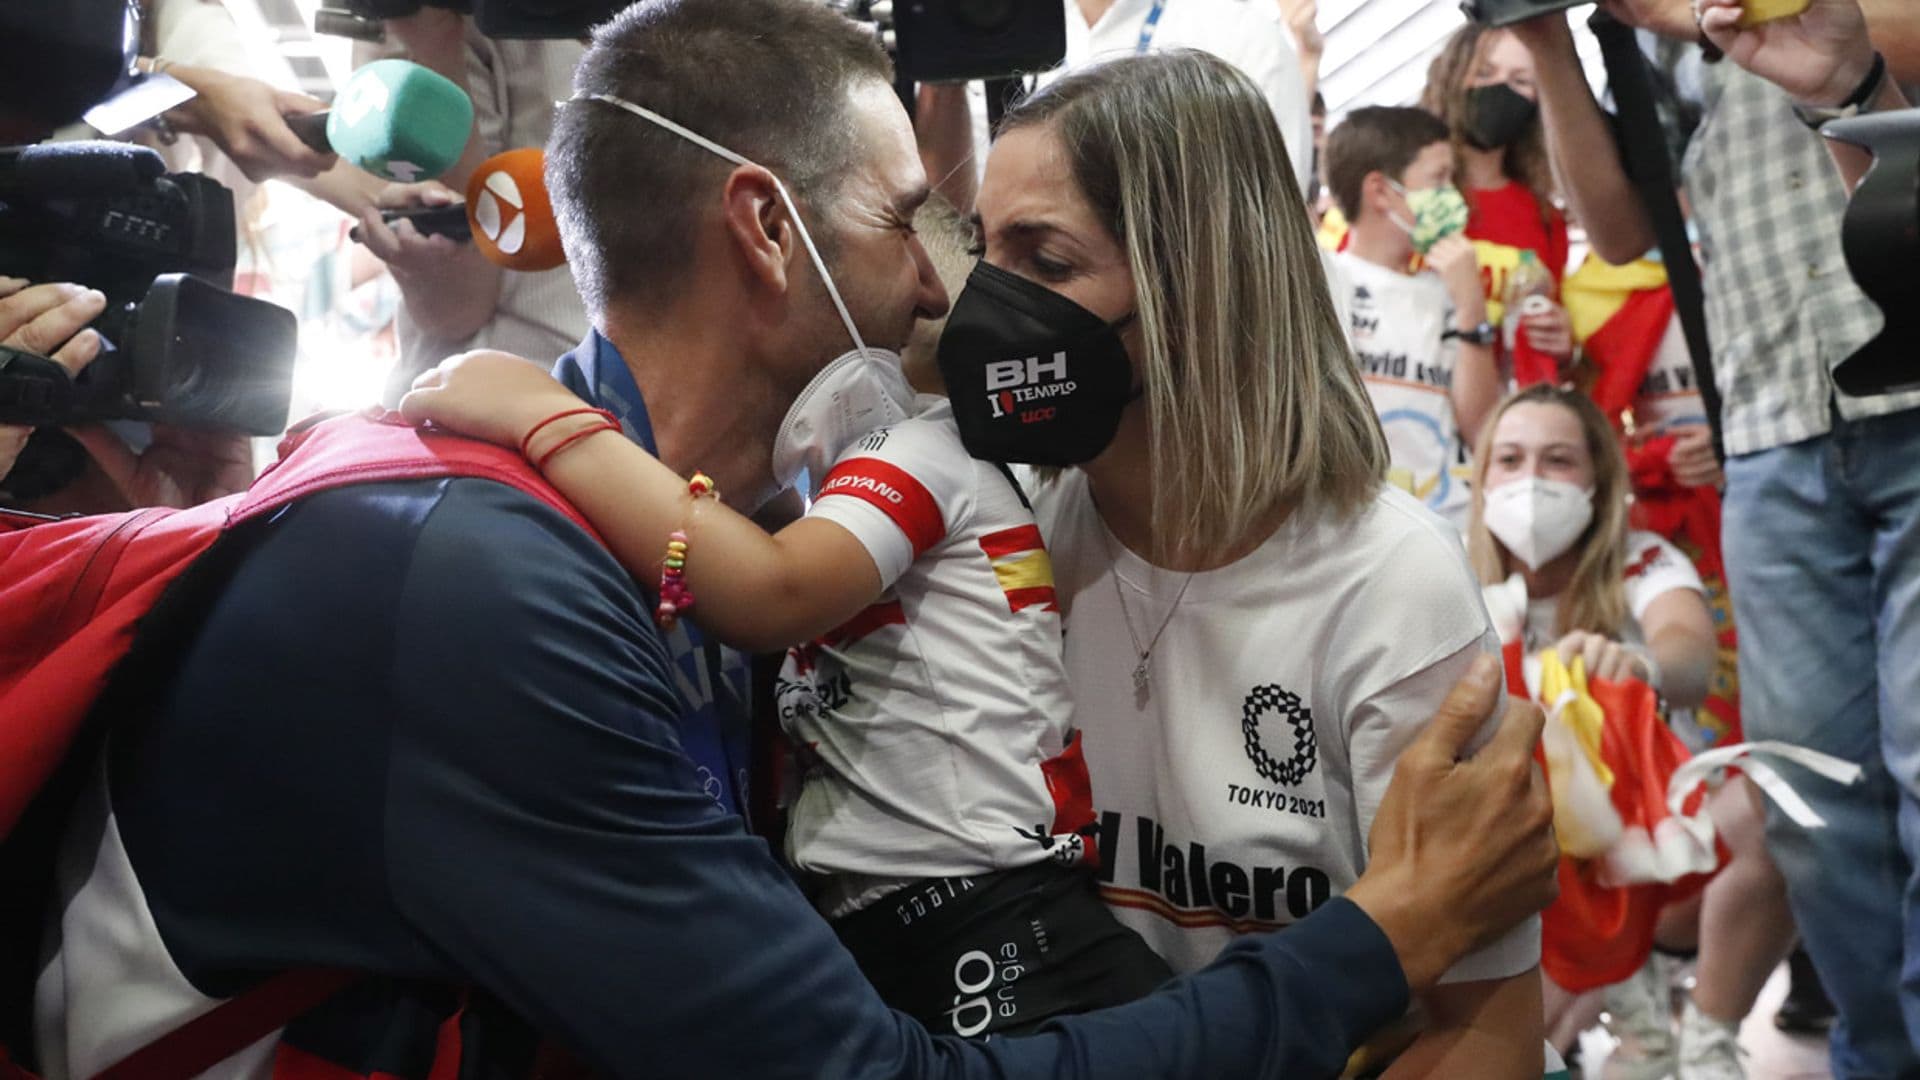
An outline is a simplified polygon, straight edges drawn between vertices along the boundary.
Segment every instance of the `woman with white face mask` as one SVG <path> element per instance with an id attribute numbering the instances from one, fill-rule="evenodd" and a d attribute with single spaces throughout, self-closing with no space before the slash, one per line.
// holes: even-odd
<path id="1" fill-rule="evenodd" d="M 1522 632 L 1528 655 L 1553 646 L 1563 658 L 1582 657 L 1588 672 L 1613 681 L 1632 677 L 1651 683 L 1673 710 L 1692 709 L 1705 702 L 1716 660 L 1717 638 L 1700 578 L 1685 555 L 1657 535 L 1628 528 L 1629 476 L 1618 441 L 1597 406 L 1579 392 L 1539 384 L 1512 395 L 1495 407 L 1478 450 L 1473 471 L 1474 512 L 1468 535 L 1469 554 L 1483 583 L 1493 587 L 1517 578 L 1526 590 Z M 1662 911 L 1655 944 L 1670 953 L 1699 953 L 1695 988 L 1674 1036 L 1669 985 L 1674 961 L 1659 950 L 1633 979 L 1604 991 L 1610 1030 L 1622 1041 L 1601 1076 L 1676 1075 L 1682 1080 L 1741 1076 L 1736 1028 L 1794 941 L 1783 881 L 1762 843 L 1759 797 L 1751 782 L 1736 774 L 1709 798 L 1710 813 L 1732 856 L 1700 896 Z M 1548 1019 L 1574 1012 L 1569 996 L 1548 982 Z"/>
<path id="2" fill-rule="evenodd" d="M 1468 536 L 1469 553 L 1482 581 L 1493 585 L 1517 573 L 1525 583 L 1528 605 L 1524 627 L 1529 654 L 1554 645 L 1564 657 L 1583 656 L 1589 672 L 1608 679 L 1635 677 L 1650 682 L 1675 708 L 1692 708 L 1704 701 L 1717 645 L 1698 575 L 1685 555 L 1657 536 L 1628 529 L 1629 478 L 1616 439 L 1599 412 L 1584 395 L 1543 385 L 1512 395 L 1495 409 L 1474 466 L 1474 513 Z"/>

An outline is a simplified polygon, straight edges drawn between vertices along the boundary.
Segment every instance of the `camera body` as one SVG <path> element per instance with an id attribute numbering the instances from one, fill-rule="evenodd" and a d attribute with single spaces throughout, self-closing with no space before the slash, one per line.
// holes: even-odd
<path id="1" fill-rule="evenodd" d="M 1491 27 L 1502 27 L 1543 15 L 1566 10 L 1580 6 L 1589 0 L 1462 0 L 1460 8 L 1469 20 Z"/>
<path id="2" fill-rule="evenodd" d="M 1059 64 L 1065 53 L 1064 9 L 1059 5 L 1028 0 L 896 0 L 884 6 L 861 2 L 857 14 L 891 26 L 891 39 L 886 37 L 900 76 L 918 82 L 943 82 L 1002 78 L 1048 70 Z"/>
<path id="3" fill-rule="evenodd" d="M 1920 388 L 1920 108 L 1834 120 L 1821 129 L 1826 138 L 1857 146 L 1873 154 L 1874 162 L 1853 193 L 1842 223 L 1842 247 L 1852 278 L 1885 315 L 1885 325 L 1878 336 L 1835 366 L 1832 374 L 1837 387 L 1858 397 Z"/>
<path id="4" fill-rule="evenodd" d="M 101 355 L 66 386 L 48 389 L 47 360 L 13 350 L 0 354 L 0 422 L 50 426 L 109 419 L 151 420 L 274 435 L 286 426 L 297 341 L 297 320 L 282 307 L 231 293 L 236 249 L 232 192 L 201 174 L 165 174 L 158 154 L 122 143 L 67 143 L 0 150 L 0 273 L 39 282 L 73 281 L 106 294 L 108 308 L 93 324 L 104 340 Z"/>
<path id="5" fill-rule="evenodd" d="M 472 15 L 479 31 L 489 37 L 504 39 L 565 39 L 582 37 L 593 26 L 608 20 L 631 0 L 338 0 L 338 7 L 321 10 L 316 27 L 323 32 L 339 32 L 361 37 L 379 35 L 378 20 L 410 16 L 424 7 L 437 7 Z M 362 33 L 350 29 L 356 24 L 366 29 Z"/>

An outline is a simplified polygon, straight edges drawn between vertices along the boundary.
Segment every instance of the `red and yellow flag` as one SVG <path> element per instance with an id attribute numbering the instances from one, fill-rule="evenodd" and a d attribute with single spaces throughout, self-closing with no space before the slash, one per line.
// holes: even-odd
<path id="1" fill-rule="evenodd" d="M 1033 525 L 1024 525 L 989 534 L 981 538 L 980 545 L 991 562 L 996 577 L 1013 613 L 1038 604 L 1046 611 L 1059 611 L 1052 567 L 1038 528 Z"/>

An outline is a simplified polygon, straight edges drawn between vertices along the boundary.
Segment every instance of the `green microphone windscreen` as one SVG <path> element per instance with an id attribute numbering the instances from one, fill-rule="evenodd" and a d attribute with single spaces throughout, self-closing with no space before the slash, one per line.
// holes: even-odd
<path id="1" fill-rule="evenodd" d="M 468 139 L 473 119 L 472 101 L 452 81 L 422 66 L 398 58 L 375 61 L 355 71 L 332 106 L 327 126 L 327 139 L 338 154 L 353 165 L 390 180 L 406 183 L 437 178 L 459 160 Z"/>

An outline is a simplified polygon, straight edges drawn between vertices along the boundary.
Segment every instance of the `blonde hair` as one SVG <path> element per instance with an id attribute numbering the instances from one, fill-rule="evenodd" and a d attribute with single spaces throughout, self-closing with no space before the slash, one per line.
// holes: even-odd
<path id="1" fill-rule="evenodd" d="M 1484 523 L 1485 482 L 1499 421 L 1513 407 L 1525 404 L 1556 405 L 1570 410 L 1579 421 L 1594 470 L 1593 519 L 1574 545 L 1581 555 L 1558 608 L 1555 634 L 1564 634 L 1576 629 L 1618 638 L 1627 619 L 1624 580 L 1630 489 L 1630 479 L 1625 457 L 1609 423 L 1597 406 L 1580 391 L 1538 384 L 1509 395 L 1496 406 L 1485 425 L 1475 453 L 1471 480 L 1472 513 L 1468 531 L 1468 554 L 1477 575 L 1485 585 L 1504 581 L 1511 572 L 1508 553 Z"/>
<path id="2" fill-rule="evenodd" d="M 1454 154 L 1456 176 L 1464 177 L 1463 148 L 1467 145 L 1464 133 L 1470 118 L 1467 84 L 1478 64 L 1498 36 L 1511 31 L 1489 28 L 1470 22 L 1458 29 L 1431 63 L 1419 106 L 1439 117 L 1447 125 Z M 1553 201 L 1556 186 L 1546 146 L 1543 122 L 1537 115 L 1521 138 L 1509 146 L 1502 153 L 1502 169 L 1504 176 L 1527 187 L 1538 203 L 1543 225 L 1550 225 L 1555 212 Z"/>
<path id="3" fill-rule="evenodd" d="M 1198 51 L 1174 50 L 1095 64 L 1051 84 L 1005 117 L 1001 131 L 1046 125 L 1060 138 L 1083 196 L 1123 248 L 1133 277 L 1144 355 L 1139 358 L 1150 433 L 1154 553 L 1219 557 L 1243 543 L 1278 510 L 1293 507 L 1351 512 L 1370 500 L 1386 470 L 1387 447 L 1329 295 L 1312 228 L 1280 131 L 1266 100 L 1250 80 L 1228 63 Z"/>

